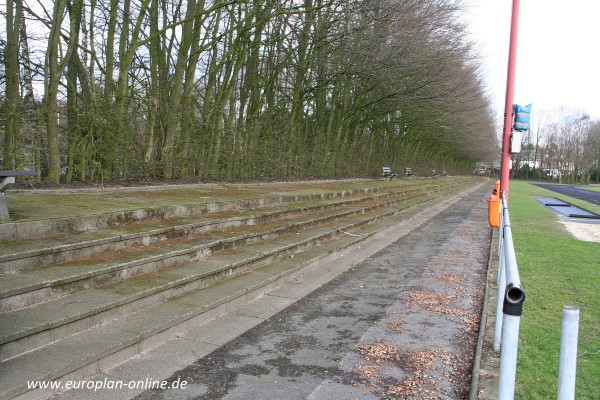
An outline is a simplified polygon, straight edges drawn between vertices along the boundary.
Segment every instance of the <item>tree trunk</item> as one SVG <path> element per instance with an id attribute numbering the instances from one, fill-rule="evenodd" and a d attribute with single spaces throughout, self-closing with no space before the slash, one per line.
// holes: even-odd
<path id="1" fill-rule="evenodd" d="M 77 61 L 78 54 L 76 50 L 73 50 L 67 65 L 67 109 L 69 149 L 67 163 L 66 182 L 71 182 L 74 172 L 76 152 L 81 136 L 81 125 L 79 119 L 78 89 L 77 80 L 79 73 L 79 65 Z M 71 39 L 72 43 L 79 43 L 79 39 L 80 27 L 82 18 L 83 4 L 83 0 L 73 1 L 69 11 L 71 27 Z"/>
<path id="2" fill-rule="evenodd" d="M 5 106 L 6 114 L 6 122 L 4 146 L 3 165 L 4 169 L 13 169 L 17 167 L 17 143 L 20 135 L 21 115 L 21 102 L 19 86 L 19 75 L 20 77 L 19 58 L 20 31 L 22 20 L 22 4 L 21 0 L 7 0 L 6 26 L 7 32 L 7 39 L 5 60 L 6 78 Z"/>
<path id="3" fill-rule="evenodd" d="M 190 50 L 195 40 L 194 35 L 200 32 L 194 28 L 195 17 L 204 5 L 204 1 L 197 2 L 194 0 L 188 0 L 188 7 L 186 13 L 186 21 L 182 27 L 182 36 L 172 80 L 171 93 L 169 98 L 165 126 L 165 142 L 162 151 L 163 161 L 162 159 L 163 174 L 165 178 L 172 178 L 175 167 L 174 163 L 175 145 L 180 129 L 180 108 L 183 92 L 184 80 L 186 69 L 190 69 L 194 70 L 199 57 L 195 54 L 190 55 Z"/>
<path id="4" fill-rule="evenodd" d="M 66 0 L 57 0 L 54 5 L 53 17 L 53 21 L 46 54 L 46 64 L 45 87 L 44 109 L 48 144 L 48 171 L 46 179 L 50 182 L 59 183 L 61 174 L 61 162 L 60 143 L 58 115 L 59 111 L 57 103 L 58 89 L 62 70 L 59 61 L 60 30 L 64 16 L 66 5 Z"/>

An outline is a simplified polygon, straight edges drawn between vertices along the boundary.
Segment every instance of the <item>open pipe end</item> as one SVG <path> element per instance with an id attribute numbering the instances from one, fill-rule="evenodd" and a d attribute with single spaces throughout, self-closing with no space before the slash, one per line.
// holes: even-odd
<path id="1" fill-rule="evenodd" d="M 525 293 L 520 285 L 510 284 L 506 286 L 503 308 L 503 313 L 506 314 L 516 316 L 521 316 L 522 314 L 523 303 L 525 299 Z"/>

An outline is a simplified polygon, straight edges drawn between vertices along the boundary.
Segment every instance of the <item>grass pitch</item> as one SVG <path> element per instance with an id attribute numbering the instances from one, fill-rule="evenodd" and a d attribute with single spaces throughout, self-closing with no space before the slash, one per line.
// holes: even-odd
<path id="1" fill-rule="evenodd" d="M 515 398 L 522 399 L 545 399 L 556 398 L 557 391 L 562 305 L 574 305 L 580 309 L 580 316 L 576 392 L 576 399 L 599 399 L 600 387 L 600 309 L 600 243 L 580 241 L 569 234 L 556 215 L 539 204 L 533 197 L 555 197 L 600 214 L 600 207 L 543 189 L 522 181 L 515 181 L 510 184 L 509 194 L 511 222 L 516 253 L 521 279 L 526 296 L 521 324 Z"/>

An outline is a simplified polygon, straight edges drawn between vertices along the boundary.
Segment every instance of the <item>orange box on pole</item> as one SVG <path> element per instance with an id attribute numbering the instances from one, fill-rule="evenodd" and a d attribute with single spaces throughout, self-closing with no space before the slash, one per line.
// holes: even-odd
<path id="1" fill-rule="evenodd" d="M 495 227 L 500 227 L 500 217 L 501 205 L 502 201 L 498 196 L 491 194 L 488 200 L 488 221 L 490 226 Z"/>

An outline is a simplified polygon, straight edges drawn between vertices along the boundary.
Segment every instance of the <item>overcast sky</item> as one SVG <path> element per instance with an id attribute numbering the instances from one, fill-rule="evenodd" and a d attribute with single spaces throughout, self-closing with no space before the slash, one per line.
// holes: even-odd
<path id="1" fill-rule="evenodd" d="M 555 109 L 562 106 L 576 111 L 585 110 L 592 118 L 600 119 L 600 52 L 599 48 L 600 34 L 600 0 L 520 0 L 520 11 L 515 94 L 514 102 L 523 105 L 533 103 L 535 109 Z M 483 59 L 484 71 L 489 92 L 494 102 L 494 108 L 503 113 L 506 83 L 512 0 L 465 0 L 471 31 L 478 44 L 479 53 Z"/>

